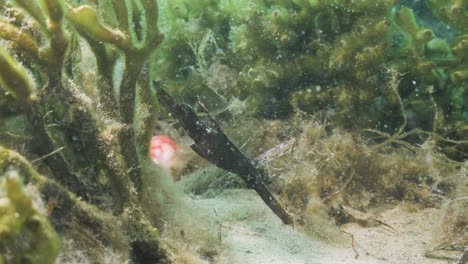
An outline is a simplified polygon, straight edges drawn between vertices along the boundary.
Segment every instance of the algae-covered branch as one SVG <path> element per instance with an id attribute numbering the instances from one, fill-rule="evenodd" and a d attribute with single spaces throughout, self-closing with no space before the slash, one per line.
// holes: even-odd
<path id="1" fill-rule="evenodd" d="M 0 1 L 0 36 L 2 40 L 0 50 L 0 109 L 0 139 L 2 160 L 0 164 L 1 197 L 0 234 L 0 263 L 53 263 L 59 251 L 59 259 L 66 261 L 68 257 L 65 246 L 69 240 L 76 244 L 92 262 L 102 263 L 106 252 L 114 252 L 113 258 L 118 262 L 132 257 L 138 263 L 143 260 L 164 261 L 166 254 L 159 246 L 158 217 L 149 216 L 142 206 L 143 189 L 148 182 L 145 178 L 157 172 L 146 156 L 155 118 L 155 96 L 150 90 L 146 71 L 152 55 L 163 39 L 157 25 L 159 12 L 156 0 L 118 1 L 71 1 L 58 0 Z M 10 220 L 17 213 L 21 221 Z M 31 188 L 37 191 L 26 193 Z"/>

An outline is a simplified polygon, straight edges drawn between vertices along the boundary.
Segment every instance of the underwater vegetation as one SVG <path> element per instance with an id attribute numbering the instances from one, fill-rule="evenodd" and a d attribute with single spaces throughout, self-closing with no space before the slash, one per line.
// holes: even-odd
<path id="1" fill-rule="evenodd" d="M 5 260 L 8 263 L 53 263 L 58 254 L 58 246 L 59 242 L 58 237 L 54 229 L 48 221 L 45 215 L 33 206 L 33 199 L 29 196 L 33 190 L 26 191 L 17 170 L 8 170 L 2 178 L 2 190 L 6 192 L 5 197 L 0 198 L 0 247 L 3 256 L 6 252 L 7 256 Z M 32 168 L 24 168 L 31 173 L 30 177 L 34 177 L 34 180 L 39 180 Z M 14 158 L 14 153 L 9 157 L 4 155 L 6 150 L 2 148 L 2 159 Z"/>
<path id="2" fill-rule="evenodd" d="M 2 0 L 0 4 L 0 175 L 0 263 L 113 263 L 122 263 L 129 259 L 136 263 L 164 263 L 169 261 L 170 253 L 160 245 L 163 222 L 172 213 L 164 212 L 164 206 L 172 206 L 178 202 L 165 173 L 153 164 L 149 157 L 149 146 L 156 117 L 156 98 L 149 88 L 148 71 L 151 55 L 164 38 L 158 28 L 158 7 L 156 1 L 75 1 L 53 0 L 16 1 Z"/>
<path id="3" fill-rule="evenodd" d="M 403 242 L 405 239 L 399 236 L 403 230 L 393 227 L 393 221 L 380 217 L 383 212 L 398 205 L 402 205 L 403 210 L 413 213 L 429 208 L 437 210 L 431 232 L 431 238 L 424 241 L 428 252 L 418 253 L 454 262 L 453 252 L 457 258 L 468 244 L 467 219 L 468 163 L 450 160 L 438 149 L 433 139 L 426 140 L 422 146 L 414 147 L 410 145 L 394 146 L 391 140 L 387 140 L 384 144 L 374 143 L 359 133 L 351 133 L 334 125 L 329 121 L 302 113 L 285 120 L 268 120 L 252 118 L 242 118 L 242 124 L 225 122 L 223 128 L 228 131 L 233 142 L 249 142 L 241 149 L 248 157 L 262 156 L 285 144 L 290 146 L 268 157 L 262 165 L 270 177 L 267 186 L 279 199 L 286 210 L 294 215 L 296 229 L 307 234 L 315 239 L 334 244 L 347 243 L 349 236 L 340 229 L 348 224 L 356 224 L 364 228 L 384 228 Z M 189 174 L 183 172 L 181 181 L 187 193 L 192 193 L 202 197 L 215 197 L 227 189 L 244 188 L 248 185 L 236 178 L 238 177 L 204 165 L 202 161 L 191 158 L 189 163 L 201 166 Z M 415 234 L 404 233 L 412 238 Z"/>
<path id="4" fill-rule="evenodd" d="M 167 11 L 162 16 L 161 29 L 169 33 L 157 53 L 158 62 L 151 72 L 177 95 L 188 102 L 194 102 L 194 95 L 205 95 L 207 107 L 219 112 L 235 112 L 269 118 L 285 118 L 297 111 L 317 114 L 325 112 L 334 123 L 348 129 L 376 128 L 387 133 L 395 133 L 402 123 L 398 98 L 388 84 L 397 74 L 400 81 L 396 91 L 403 101 L 408 119 L 406 130 L 417 128 L 438 133 L 452 140 L 467 140 L 468 106 L 466 43 L 466 7 L 463 1 L 403 1 L 389 0 L 367 1 L 289 1 L 271 0 L 237 1 L 178 0 L 160 2 Z M 466 159 L 466 143 L 455 146 L 447 142 L 439 142 L 453 158 Z M 434 118 L 437 111 L 440 119 L 436 122 Z"/>
<path id="5" fill-rule="evenodd" d="M 350 222 L 358 222 L 366 226 L 385 224 L 371 217 L 359 217 L 351 209 L 370 212 L 398 201 L 410 201 L 426 207 L 443 208 L 446 218 L 437 229 L 436 241 L 441 248 L 462 248 L 467 246 L 466 218 L 468 159 L 468 52 L 467 11 L 465 1 L 327 0 L 37 0 L 0 0 L 0 263 L 213 263 L 222 244 L 215 233 L 220 224 L 196 209 L 171 179 L 174 175 L 187 193 L 201 195 L 227 188 L 249 188 L 231 174 L 212 169 L 191 152 L 174 165 L 173 175 L 151 162 L 149 150 L 155 127 L 166 129 L 172 139 L 183 141 L 188 137 L 158 104 L 151 80 L 156 79 L 180 102 L 195 103 L 198 96 L 222 125 L 226 133 L 249 158 L 287 142 L 294 146 L 290 152 L 261 168 L 272 173 L 267 186 L 293 216 L 299 229 L 311 235 L 332 240 L 340 234 L 337 226 Z M 201 141 L 199 150 L 210 143 Z M 168 168 L 172 159 L 166 158 Z"/>

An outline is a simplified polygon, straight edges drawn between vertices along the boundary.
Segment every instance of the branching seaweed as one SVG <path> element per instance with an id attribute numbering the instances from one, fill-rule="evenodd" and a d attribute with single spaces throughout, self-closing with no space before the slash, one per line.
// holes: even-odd
<path id="1" fill-rule="evenodd" d="M 35 186 L 50 205 L 48 212 L 50 222 L 60 231 L 59 235 L 81 240 L 92 262 L 100 262 L 101 252 L 94 251 L 91 241 L 96 241 L 105 247 L 122 254 L 125 259 L 133 257 L 135 262 L 149 261 L 163 263 L 168 260 L 166 251 L 161 248 L 157 223 L 162 215 L 150 214 L 142 197 L 146 195 L 150 184 L 149 177 L 155 177 L 158 172 L 152 166 L 147 153 L 155 119 L 156 105 L 155 95 L 150 90 L 146 69 L 150 58 L 163 39 L 158 27 L 158 6 L 156 0 L 110 1 L 34 0 L 0 1 L 0 37 L 2 41 L 0 48 L 0 109 L 7 109 L 7 115 L 2 111 L 0 122 L 0 178 L 5 178 L 11 168 L 19 168 L 21 177 L 25 183 Z M 53 263 L 57 253 L 45 250 L 41 254 L 51 256 L 46 260 L 21 263 Z M 9 230 L 15 226 L 9 222 L 0 222 L 0 229 Z M 25 139 L 25 144 L 11 144 L 11 138 Z M 4 254 L 5 247 L 1 239 L 0 256 Z M 26 234 L 12 233 L 13 239 Z"/>
<path id="2" fill-rule="evenodd" d="M 398 89 L 400 83 L 400 79 L 404 74 L 399 73 L 397 70 L 391 68 L 387 68 L 386 71 L 389 76 L 388 88 L 394 95 L 396 97 L 403 122 L 397 131 L 393 135 L 374 129 L 364 129 L 364 131 L 374 133 L 386 139 L 378 144 L 371 146 L 374 150 L 386 147 L 392 144 L 397 144 L 403 146 L 410 151 L 414 151 L 414 147 L 406 138 L 413 136 L 425 137 L 424 141 L 421 145 L 435 145 L 439 142 L 451 144 L 453 146 L 460 146 L 468 144 L 468 140 L 453 140 L 447 139 L 439 135 L 437 131 L 443 123 L 440 111 L 433 96 L 434 90 L 432 86 L 427 89 L 434 111 L 432 131 L 425 131 L 420 128 L 415 128 L 408 131 L 407 130 L 408 121 L 405 107 Z"/>
<path id="3" fill-rule="evenodd" d="M 373 129 L 366 129 L 363 131 L 373 132 L 387 139 L 382 142 L 371 147 L 374 149 L 382 148 L 391 144 L 399 144 L 405 147 L 410 150 L 412 149 L 412 145 L 409 142 L 402 140 L 408 137 L 413 135 L 417 135 L 427 133 L 418 128 L 409 131 L 405 131 L 408 123 L 405 108 L 402 100 L 398 91 L 398 87 L 400 82 L 399 78 L 403 75 L 394 69 L 388 68 L 387 71 L 391 79 L 388 82 L 388 87 L 394 94 L 396 96 L 403 121 L 400 127 L 397 132 L 392 135 Z"/>

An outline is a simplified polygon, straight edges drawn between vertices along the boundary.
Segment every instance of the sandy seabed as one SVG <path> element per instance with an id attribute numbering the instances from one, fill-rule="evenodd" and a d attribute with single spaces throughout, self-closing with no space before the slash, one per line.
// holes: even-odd
<path id="1" fill-rule="evenodd" d="M 385 263 L 400 264 L 423 263 L 434 264 L 451 263 L 451 261 L 425 257 L 425 253 L 433 248 L 431 241 L 434 226 L 441 220 L 442 213 L 439 209 L 429 208 L 418 210 L 411 212 L 406 205 L 400 205 L 385 211 L 380 215 L 379 219 L 392 226 L 396 232 L 384 226 L 372 227 L 362 227 L 357 224 L 352 223 L 342 226 L 342 230 L 353 235 L 355 240 L 355 248 L 359 255 L 356 259 L 350 237 L 338 245 L 325 242 L 307 235 L 299 228 L 285 225 L 265 206 L 261 200 L 253 191 L 245 189 L 226 190 L 214 198 L 204 198 L 195 201 L 199 207 L 213 212 L 220 226 L 219 231 L 219 237 L 224 248 L 217 259 L 216 263 L 229 264 L 241 263 L 246 264 L 258 264 L 262 263 L 283 264 L 368 263 Z"/>

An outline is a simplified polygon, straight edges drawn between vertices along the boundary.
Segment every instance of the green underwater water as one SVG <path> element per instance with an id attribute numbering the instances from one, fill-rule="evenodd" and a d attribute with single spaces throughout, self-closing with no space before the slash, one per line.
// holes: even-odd
<path id="1" fill-rule="evenodd" d="M 253 186 L 237 175 L 217 168 L 189 148 L 193 138 L 180 118 L 163 107 L 154 80 L 185 107 L 191 107 L 203 122 L 226 134 L 262 175 L 261 180 L 288 213 L 294 214 L 295 235 L 307 244 L 307 239 L 331 244 L 344 239 L 339 227 L 351 223 L 360 223 L 364 228 L 384 225 L 374 216 L 405 204 L 416 213 L 431 209 L 440 221 L 433 228 L 426 250 L 460 252 L 467 247 L 468 139 L 468 0 L 157 0 L 0 0 L 0 263 L 230 263 L 225 256 L 234 240 L 223 242 L 227 223 L 242 229 L 242 224 L 272 239 L 259 223 L 264 216 L 268 227 L 278 227 L 266 204 L 251 205 L 248 210 L 236 205 L 228 206 L 239 194 L 239 204 L 250 202 L 252 193 L 244 193 Z M 148 154 L 152 135 L 166 134 L 179 145 L 173 167 L 167 168 L 155 165 Z M 213 142 L 202 140 L 197 152 L 206 147 L 218 147 Z M 227 209 L 218 216 L 211 208 Z M 280 227 L 281 234 L 289 232 L 285 225 Z M 442 256 L 443 261 L 452 261 L 453 257 Z"/>

